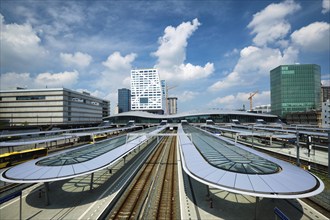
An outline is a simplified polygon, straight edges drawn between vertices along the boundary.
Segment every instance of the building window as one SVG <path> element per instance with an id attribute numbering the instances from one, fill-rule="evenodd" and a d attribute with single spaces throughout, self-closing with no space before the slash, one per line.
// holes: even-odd
<path id="1" fill-rule="evenodd" d="M 148 102 L 148 98 L 140 98 L 140 103 L 143 104 L 147 104 Z"/>
<path id="2" fill-rule="evenodd" d="M 18 96 L 17 95 L 16 100 L 45 100 L 45 96 Z"/>

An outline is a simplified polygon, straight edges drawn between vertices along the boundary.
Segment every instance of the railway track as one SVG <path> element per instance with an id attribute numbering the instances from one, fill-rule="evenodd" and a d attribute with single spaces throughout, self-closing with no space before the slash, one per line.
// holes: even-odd
<path id="1" fill-rule="evenodd" d="M 115 206 L 107 218 L 110 219 L 136 219 L 140 218 L 167 219 L 177 219 L 179 214 L 177 211 L 178 204 L 176 204 L 177 188 L 177 176 L 176 153 L 176 137 L 164 137 L 153 154 L 146 161 L 140 172 L 137 175 Z"/>

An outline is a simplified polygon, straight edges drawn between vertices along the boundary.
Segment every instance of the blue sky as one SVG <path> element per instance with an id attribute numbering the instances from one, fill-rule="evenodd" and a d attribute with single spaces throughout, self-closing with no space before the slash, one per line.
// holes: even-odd
<path id="1" fill-rule="evenodd" d="M 158 1 L 41 1 L 1 0 L 0 16 L 1 28 L 0 80 L 1 90 L 18 87 L 37 88 L 50 88 L 63 87 L 80 91 L 87 91 L 96 96 L 110 100 L 112 112 L 117 102 L 117 89 L 122 88 L 130 88 L 130 69 L 135 68 L 158 68 L 162 79 L 167 80 L 168 86 L 178 86 L 169 91 L 169 95 L 178 97 L 178 112 L 216 108 L 223 109 L 235 109 L 249 106 L 248 96 L 250 92 L 259 91 L 254 98 L 254 105 L 270 104 L 270 94 L 269 71 L 279 65 L 297 63 L 314 63 L 321 66 L 322 82 L 329 85 L 330 61 L 329 35 L 330 31 L 330 0 L 278 1 L 259 0 L 255 1 L 234 0 Z"/>

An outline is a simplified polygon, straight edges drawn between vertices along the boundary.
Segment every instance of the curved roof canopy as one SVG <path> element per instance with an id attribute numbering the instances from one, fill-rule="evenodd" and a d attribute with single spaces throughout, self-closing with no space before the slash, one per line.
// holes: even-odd
<path id="1" fill-rule="evenodd" d="M 180 150 L 182 158 L 183 168 L 187 174 L 199 181 L 217 188 L 236 193 L 271 198 L 300 198 L 313 196 L 323 191 L 325 185 L 317 177 L 302 169 L 280 160 L 276 159 L 252 149 L 224 138 L 216 136 L 198 129 L 191 126 L 179 126 L 178 130 Z"/>
<path id="2" fill-rule="evenodd" d="M 105 168 L 113 164 L 142 144 L 147 138 L 147 134 L 137 136 L 121 136 L 93 144 L 85 145 L 78 148 L 60 152 L 49 156 L 26 162 L 8 169 L 1 173 L 0 179 L 5 182 L 24 183 L 46 182 L 62 180 L 84 175 L 92 173 Z M 143 130 L 146 133 L 156 134 L 165 128 L 163 127 L 157 128 L 151 128 Z"/>

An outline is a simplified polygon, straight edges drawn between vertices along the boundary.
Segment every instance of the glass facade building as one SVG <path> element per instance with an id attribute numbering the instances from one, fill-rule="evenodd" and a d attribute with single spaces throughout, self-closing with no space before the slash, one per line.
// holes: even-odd
<path id="1" fill-rule="evenodd" d="M 292 65 L 281 65 L 270 71 L 271 102 L 271 113 L 281 117 L 285 117 L 287 113 L 294 112 L 303 112 L 318 109 L 320 108 L 321 94 L 321 81 L 320 66 L 313 64 L 296 64 Z"/>
<path id="2" fill-rule="evenodd" d="M 129 89 L 123 88 L 122 89 L 118 89 L 118 113 L 127 112 L 131 110 L 131 91 Z"/>

